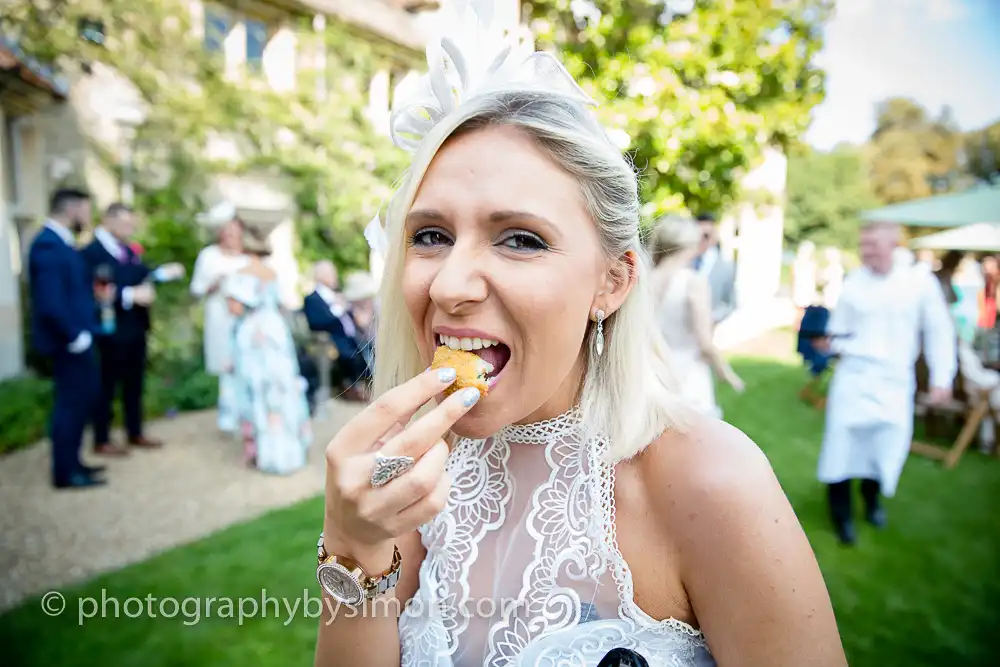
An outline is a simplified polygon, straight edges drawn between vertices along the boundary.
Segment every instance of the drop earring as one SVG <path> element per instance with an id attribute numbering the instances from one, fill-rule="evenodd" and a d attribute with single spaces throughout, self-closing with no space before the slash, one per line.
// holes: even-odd
<path id="1" fill-rule="evenodd" d="M 602 355 L 604 347 L 604 339 L 603 322 L 605 318 L 605 315 L 603 310 L 598 309 L 595 314 L 597 325 L 597 329 L 595 339 L 595 349 L 599 358 Z"/>

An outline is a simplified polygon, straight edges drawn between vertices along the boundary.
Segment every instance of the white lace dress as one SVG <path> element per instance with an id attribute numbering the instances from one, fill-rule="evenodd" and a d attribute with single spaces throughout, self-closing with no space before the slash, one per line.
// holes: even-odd
<path id="1" fill-rule="evenodd" d="M 721 418 L 722 413 L 716 401 L 713 372 L 703 353 L 696 334 L 691 302 L 692 283 L 698 276 L 691 268 L 680 268 L 666 287 L 656 310 L 656 318 L 669 350 L 671 367 L 679 382 L 679 393 L 692 407 L 712 417 Z"/>
<path id="2" fill-rule="evenodd" d="M 466 667 L 536 666 L 593 667 L 613 648 L 629 648 L 641 654 L 651 666 L 710 667 L 715 665 L 701 633 L 680 620 L 653 620 L 634 603 L 632 575 L 617 546 L 614 518 L 614 467 L 603 460 L 608 444 L 602 437 L 586 441 L 578 409 L 554 419 L 525 426 L 510 426 L 487 440 L 459 440 L 446 465 L 454 484 L 445 510 L 420 530 L 427 555 L 419 571 L 419 589 L 399 619 L 403 666 Z"/>

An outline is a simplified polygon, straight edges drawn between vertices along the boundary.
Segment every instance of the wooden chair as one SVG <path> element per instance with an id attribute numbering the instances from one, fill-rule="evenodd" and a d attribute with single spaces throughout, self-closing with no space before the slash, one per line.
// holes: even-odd
<path id="1" fill-rule="evenodd" d="M 985 418 L 990 417 L 995 425 L 999 422 L 996 412 L 991 409 L 988 391 L 966 391 L 961 373 L 956 376 L 952 400 L 943 405 L 930 405 L 928 401 L 929 372 L 922 356 L 918 361 L 917 369 L 918 391 L 916 397 L 917 412 L 922 414 L 925 427 L 925 435 L 929 437 L 935 433 L 935 418 L 940 416 L 962 421 L 962 426 L 957 436 L 950 447 L 943 447 L 914 439 L 911 443 L 911 452 L 942 462 L 945 469 L 951 469 L 955 467 L 962 456 L 976 437 Z"/>

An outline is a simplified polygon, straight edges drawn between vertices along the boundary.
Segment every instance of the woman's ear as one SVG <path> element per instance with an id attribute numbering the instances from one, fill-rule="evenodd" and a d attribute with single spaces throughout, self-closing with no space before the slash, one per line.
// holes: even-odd
<path id="1" fill-rule="evenodd" d="M 606 318 L 619 309 L 637 282 L 640 258 L 635 250 L 628 250 L 622 256 L 610 263 L 595 299 L 594 308 L 603 310 Z"/>

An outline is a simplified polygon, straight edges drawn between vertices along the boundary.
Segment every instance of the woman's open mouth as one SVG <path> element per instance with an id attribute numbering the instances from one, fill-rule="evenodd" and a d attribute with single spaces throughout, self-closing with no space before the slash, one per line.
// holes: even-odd
<path id="1" fill-rule="evenodd" d="M 453 350 L 461 350 L 469 352 L 478 356 L 492 367 L 485 375 L 487 385 L 491 390 L 496 383 L 499 376 L 511 357 L 511 350 L 507 345 L 497 340 L 482 338 L 458 337 L 441 334 L 437 334 L 436 338 L 439 345 L 446 346 Z"/>

